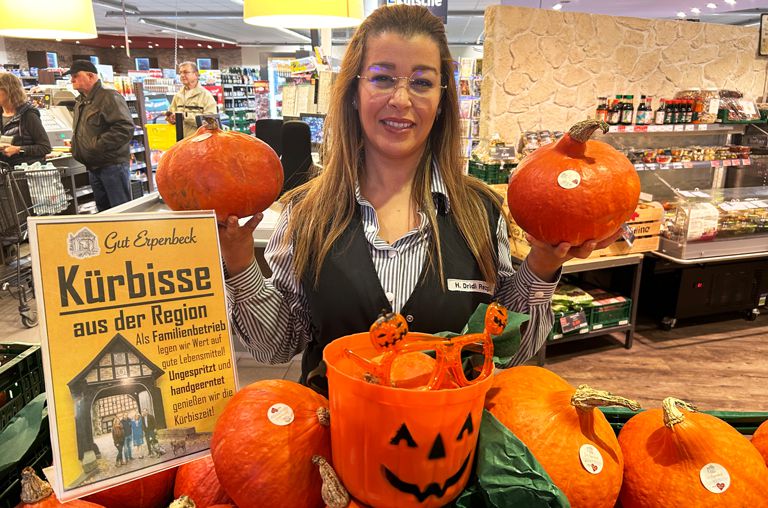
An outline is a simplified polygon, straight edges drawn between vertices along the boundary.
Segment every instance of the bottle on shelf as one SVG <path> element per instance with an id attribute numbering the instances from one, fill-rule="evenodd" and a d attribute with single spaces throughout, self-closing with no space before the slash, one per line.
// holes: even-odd
<path id="1" fill-rule="evenodd" d="M 660 102 L 659 106 L 655 113 L 654 118 L 654 124 L 661 125 L 665 123 L 666 107 L 666 100 L 662 98 Z"/>
<path id="2" fill-rule="evenodd" d="M 608 109 L 608 118 L 607 123 L 610 125 L 617 125 L 620 123 L 621 113 L 619 106 L 619 100 L 620 96 L 617 96 L 617 98 L 612 100 L 610 105 Z"/>
<path id="3" fill-rule="evenodd" d="M 621 125 L 632 125 L 634 122 L 635 111 L 634 106 L 634 99 L 633 95 L 624 95 L 624 105 L 622 110 L 621 119 Z"/>
<path id="4" fill-rule="evenodd" d="M 687 100 L 685 101 L 686 107 L 686 123 L 692 123 L 693 121 L 693 105 L 691 100 Z"/>
<path id="5" fill-rule="evenodd" d="M 665 113 L 664 124 L 671 124 L 675 123 L 676 115 L 674 105 L 675 101 L 670 99 L 666 101 Z"/>
<path id="6" fill-rule="evenodd" d="M 598 97 L 598 105 L 596 109 L 595 116 L 595 120 L 607 122 L 608 118 L 608 114 L 607 97 Z"/>
<path id="7" fill-rule="evenodd" d="M 652 112 L 649 104 L 650 100 L 646 95 L 641 95 L 641 99 L 636 111 L 635 122 L 638 125 L 648 125 Z"/>

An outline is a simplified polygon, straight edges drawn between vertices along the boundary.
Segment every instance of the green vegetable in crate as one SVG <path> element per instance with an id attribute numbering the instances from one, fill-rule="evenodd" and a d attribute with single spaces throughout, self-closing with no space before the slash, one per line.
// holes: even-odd
<path id="1" fill-rule="evenodd" d="M 607 133 L 608 125 L 592 119 L 575 124 L 559 141 L 541 147 L 524 159 L 511 176 L 508 187 L 508 204 L 510 213 L 520 227 L 538 240 L 554 245 L 564 242 L 577 246 L 588 240 L 603 240 L 613 234 L 621 224 L 630 219 L 638 203 L 640 191 L 640 182 L 635 168 L 625 155 L 603 142 L 588 139 L 599 128 Z"/>
<path id="2" fill-rule="evenodd" d="M 625 424 L 618 438 L 625 460 L 624 480 L 620 497 L 623 508 L 663 508 L 689 506 L 699 508 L 739 508 L 765 506 L 768 499 L 768 471 L 762 458 L 748 440 L 726 422 L 714 416 L 696 412 L 693 406 L 681 400 L 669 397 L 663 400 L 662 409 L 652 409 L 634 416 Z"/>
<path id="3" fill-rule="evenodd" d="M 565 493 L 573 508 L 614 508 L 622 482 L 623 460 L 617 439 L 608 421 L 598 407 L 609 405 L 617 405 L 636 410 L 640 409 L 636 402 L 582 385 L 577 389 L 556 374 L 544 368 L 531 366 L 520 366 L 503 371 L 495 377 L 494 384 L 488 393 L 485 407 L 527 446 L 557 486 Z"/>

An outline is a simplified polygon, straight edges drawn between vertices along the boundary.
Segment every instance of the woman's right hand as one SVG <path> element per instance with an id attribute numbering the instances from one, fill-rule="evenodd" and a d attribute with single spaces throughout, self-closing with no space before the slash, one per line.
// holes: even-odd
<path id="1" fill-rule="evenodd" d="M 222 253 L 222 257 L 227 269 L 228 275 L 233 276 L 239 274 L 249 267 L 255 258 L 254 251 L 253 232 L 263 218 L 263 213 L 258 213 L 253 216 L 244 224 L 240 226 L 237 217 L 232 215 L 228 217 L 224 223 L 219 222 L 219 240 Z"/>

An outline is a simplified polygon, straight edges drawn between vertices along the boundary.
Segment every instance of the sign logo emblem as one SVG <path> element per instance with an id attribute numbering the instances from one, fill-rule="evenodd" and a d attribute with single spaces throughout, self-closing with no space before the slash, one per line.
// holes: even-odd
<path id="1" fill-rule="evenodd" d="M 68 243 L 68 252 L 71 257 L 79 259 L 83 259 L 96 256 L 100 253 L 98 238 L 89 228 L 84 227 L 74 234 L 69 233 L 67 241 Z"/>

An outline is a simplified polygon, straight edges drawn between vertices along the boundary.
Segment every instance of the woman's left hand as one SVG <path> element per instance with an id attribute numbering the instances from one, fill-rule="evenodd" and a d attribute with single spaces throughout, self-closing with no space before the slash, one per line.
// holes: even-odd
<path id="1" fill-rule="evenodd" d="M 21 149 L 19 146 L 7 145 L 3 150 L 4 155 L 9 157 L 17 154 L 20 153 Z"/>
<path id="2" fill-rule="evenodd" d="M 600 241 L 588 240 L 577 246 L 564 242 L 554 246 L 538 240 L 526 233 L 526 238 L 531 245 L 531 250 L 527 257 L 528 268 L 543 281 L 554 282 L 556 273 L 565 262 L 574 258 L 588 258 L 593 251 L 607 247 L 616 241 L 621 235 L 621 229 L 618 229 L 615 233 Z"/>

